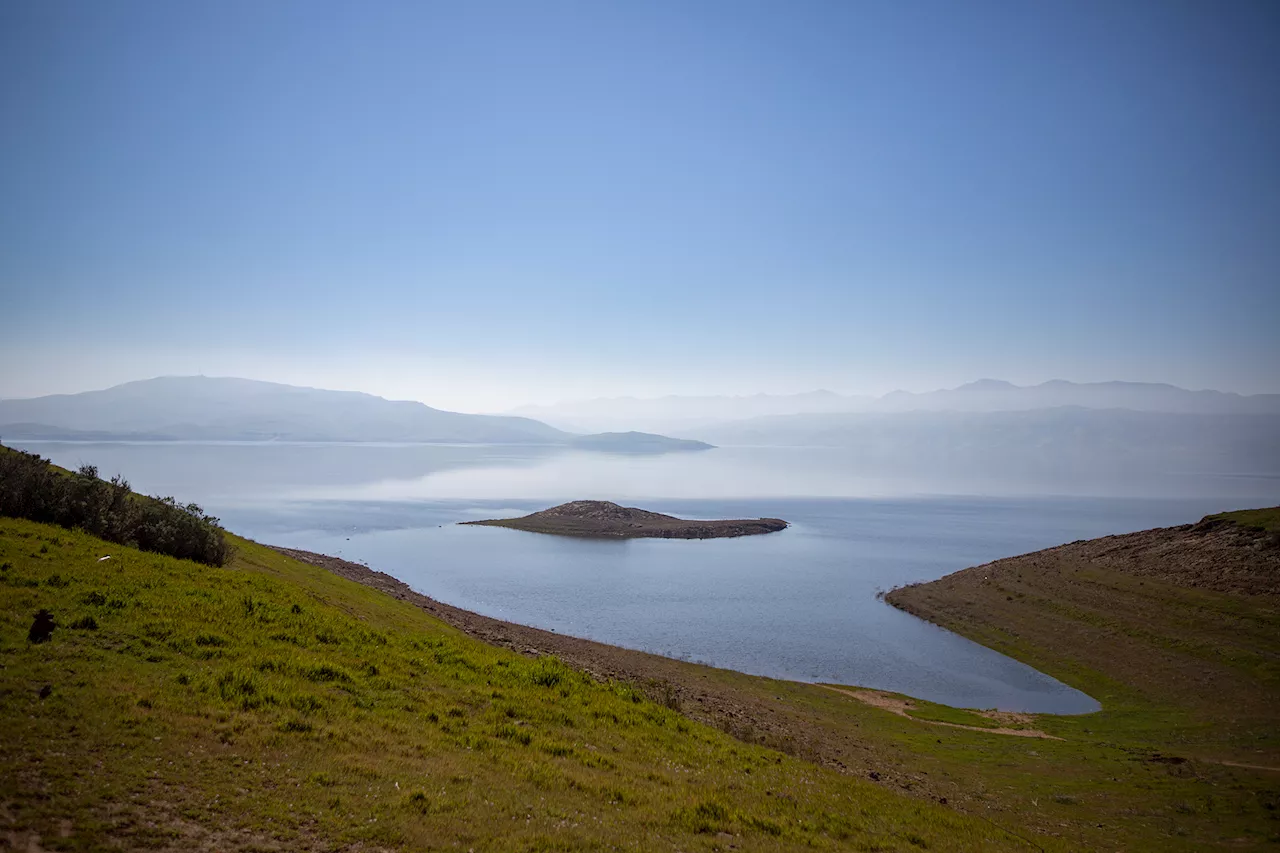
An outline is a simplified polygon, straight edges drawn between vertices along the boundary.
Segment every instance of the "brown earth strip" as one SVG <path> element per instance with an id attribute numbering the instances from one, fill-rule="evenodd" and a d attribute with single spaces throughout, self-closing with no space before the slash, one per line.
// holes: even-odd
<path id="1" fill-rule="evenodd" d="M 891 604 L 1024 661 L 1051 674 L 1077 671 L 1095 681 L 1089 692 L 1107 706 L 1140 704 L 1188 712 L 1204 728 L 1196 734 L 1195 758 L 1220 764 L 1226 759 L 1257 767 L 1273 766 L 1280 747 L 1270 735 L 1280 723 L 1280 535 L 1211 518 L 1199 523 L 1076 542 L 963 570 L 934 581 L 895 589 L 884 597 Z"/>
<path id="2" fill-rule="evenodd" d="M 1280 800 L 1260 768 L 1277 764 L 1267 748 L 1276 706 L 1263 707 L 1246 671 L 1271 682 L 1267 660 L 1276 640 L 1274 611 L 1267 602 L 1193 589 L 1089 566 L 1049 572 L 1035 584 L 1027 562 L 1018 563 L 1024 579 L 1015 588 L 1003 571 L 971 571 L 951 595 L 926 584 L 924 614 L 1048 672 L 1066 675 L 1104 703 L 1102 713 L 1077 717 L 988 717 L 1008 728 L 1027 724 L 1063 738 L 987 737 L 966 728 L 913 725 L 940 711 L 923 705 L 905 718 L 817 685 L 761 678 L 593 642 L 485 617 L 423 597 L 388 575 L 337 558 L 280 549 L 289 555 L 410 602 L 468 635 L 531 655 L 552 655 L 597 677 L 632 682 L 654 700 L 748 742 L 763 745 L 978 816 L 1037 847 L 1074 850 L 1243 849 L 1268 834 Z M 1074 662 L 1083 657 L 1085 665 L 1121 661 L 1102 681 Z M 1232 715 L 1208 714 L 1214 724 L 1205 728 L 1193 719 L 1226 699 Z M 1209 660 L 1214 648 L 1231 651 L 1231 663 Z M 1140 697 L 1148 693 L 1175 704 L 1153 706 Z M 1207 708 L 1200 700 L 1220 687 L 1222 691 Z M 1019 638 L 996 628 L 997 624 L 1024 631 Z M 1047 606 L 1062 592 L 1064 611 Z M 1224 766 L 1223 759 L 1255 767 Z"/>
<path id="3" fill-rule="evenodd" d="M 915 717 L 907 713 L 914 706 L 910 699 L 870 689 L 849 689 L 824 684 L 820 686 L 905 718 L 926 724 L 966 730 L 990 734 L 1057 740 L 1064 739 L 1033 729 L 1026 728 L 1020 729 L 1001 727 L 981 727 Z M 1001 715 L 997 712 L 972 711 L 977 715 L 998 721 Z"/>
<path id="4" fill-rule="evenodd" d="M 1257 765 L 1223 760 L 1214 762 L 1222 765 L 1269 772 L 1275 772 L 1280 773 L 1280 767 Z"/>
<path id="5" fill-rule="evenodd" d="M 551 655 L 602 680 L 612 679 L 637 684 L 652 700 L 748 742 L 758 743 L 836 770 L 883 781 L 933 800 L 963 801 L 965 794 L 949 782 L 909 769 L 901 753 L 883 744 L 849 737 L 849 719 L 828 727 L 795 707 L 796 694 L 820 695 L 826 692 L 817 685 L 769 680 L 579 638 L 488 617 L 422 596 L 394 577 L 350 561 L 306 551 L 276 547 L 279 552 L 407 601 L 469 636 L 531 656 Z M 762 685 L 772 685 L 777 691 L 762 690 Z"/>

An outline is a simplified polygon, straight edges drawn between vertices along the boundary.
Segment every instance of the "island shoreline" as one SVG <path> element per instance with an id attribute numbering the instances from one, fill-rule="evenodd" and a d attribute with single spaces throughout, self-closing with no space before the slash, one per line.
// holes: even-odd
<path id="1" fill-rule="evenodd" d="M 783 519 L 767 517 L 752 519 L 718 519 L 708 520 L 686 519 L 633 507 L 625 507 L 609 501 L 577 500 L 519 517 L 458 522 L 463 525 L 502 527 L 540 534 L 592 539 L 627 539 L 638 538 L 693 539 L 734 538 L 784 531 L 790 524 Z"/>

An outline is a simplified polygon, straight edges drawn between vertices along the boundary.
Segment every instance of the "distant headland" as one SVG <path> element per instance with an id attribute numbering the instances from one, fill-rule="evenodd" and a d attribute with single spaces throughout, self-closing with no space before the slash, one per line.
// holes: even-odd
<path id="1" fill-rule="evenodd" d="M 783 530 L 789 525 L 786 521 L 775 518 L 728 520 L 688 520 L 605 501 L 573 501 L 522 517 L 472 521 L 463 524 L 505 527 L 537 533 L 594 538 L 665 538 L 698 539 L 733 537 L 762 534 Z"/>

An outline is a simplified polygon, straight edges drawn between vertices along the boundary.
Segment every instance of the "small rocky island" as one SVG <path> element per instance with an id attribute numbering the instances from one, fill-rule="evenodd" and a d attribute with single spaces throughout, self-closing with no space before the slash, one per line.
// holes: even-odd
<path id="1" fill-rule="evenodd" d="M 506 527 L 525 531 L 558 535 L 597 538 L 666 538 L 699 539 L 746 536 L 780 531 L 788 526 L 786 521 L 774 518 L 731 520 L 688 520 L 605 501 L 573 501 L 519 518 L 470 521 L 462 524 Z"/>

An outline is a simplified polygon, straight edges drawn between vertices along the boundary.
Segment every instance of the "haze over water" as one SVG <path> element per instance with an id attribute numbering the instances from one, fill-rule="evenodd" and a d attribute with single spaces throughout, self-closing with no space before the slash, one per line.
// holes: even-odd
<path id="1" fill-rule="evenodd" d="M 1280 501 L 1280 479 L 1266 476 L 1163 475 L 1142 483 L 1061 483 L 1052 497 L 1046 484 L 861 476 L 837 451 L 818 448 L 724 448 L 696 454 L 621 456 L 510 446 L 26 442 L 25 446 L 65 466 L 94 463 L 105 476 L 122 472 L 139 491 L 197 501 L 222 518 L 229 530 L 263 542 L 307 549 L 369 563 L 439 600 L 511 621 L 761 675 L 872 686 L 958 706 L 1072 713 L 1096 709 L 1094 701 L 1037 671 L 877 601 L 876 592 L 996 559 L 1083 538 L 1193 521 L 1210 512 Z M 793 524 L 783 533 L 729 540 L 601 542 L 543 536 L 504 529 L 457 527 L 456 521 L 520 514 L 576 498 L 613 499 L 689 518 L 782 516 Z"/>

